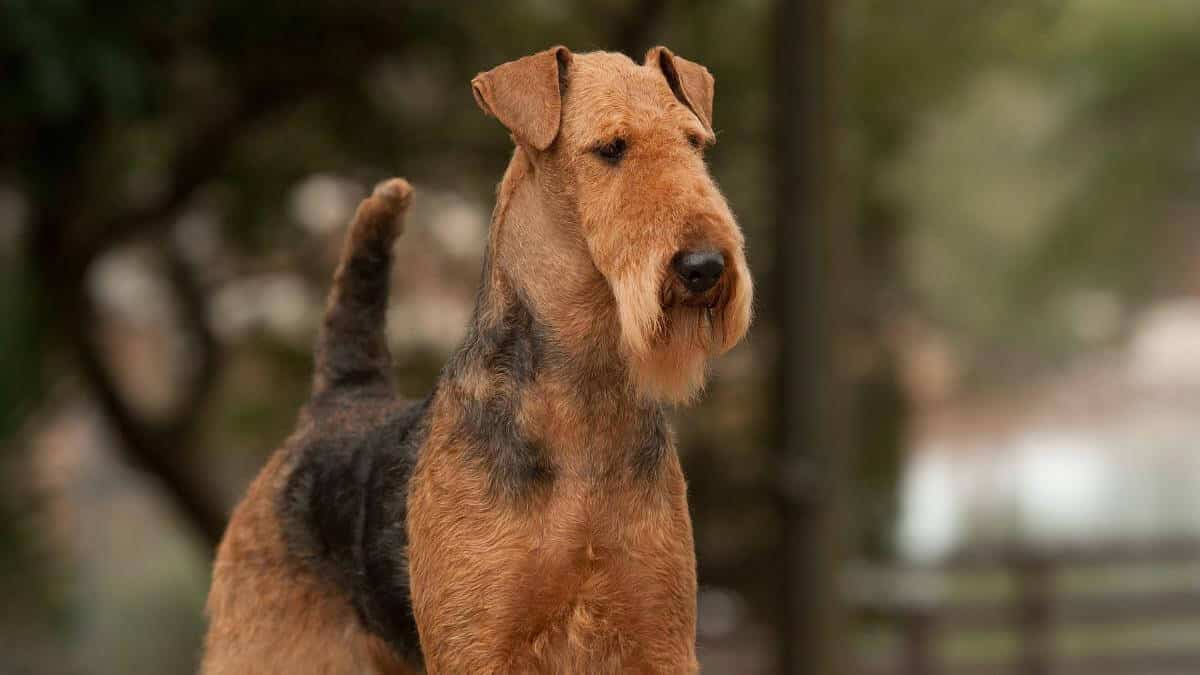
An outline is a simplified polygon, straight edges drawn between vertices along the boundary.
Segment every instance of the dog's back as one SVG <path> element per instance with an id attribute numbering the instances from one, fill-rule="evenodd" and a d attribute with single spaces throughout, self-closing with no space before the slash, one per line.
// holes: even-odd
<path id="1" fill-rule="evenodd" d="M 421 656 L 409 598 L 405 537 L 406 483 L 424 432 L 425 402 L 405 402 L 394 397 L 384 331 L 392 247 L 412 191 L 402 179 L 382 184 L 360 207 L 349 232 L 316 351 L 317 367 L 312 398 L 301 414 L 298 428 L 263 470 L 234 514 L 217 556 L 208 606 L 210 622 L 202 671 L 205 675 L 235 675 L 265 671 L 293 673 L 410 673 L 420 669 Z"/>

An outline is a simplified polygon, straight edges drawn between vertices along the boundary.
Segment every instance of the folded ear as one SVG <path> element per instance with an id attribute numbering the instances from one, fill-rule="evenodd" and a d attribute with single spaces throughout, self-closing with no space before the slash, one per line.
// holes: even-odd
<path id="1" fill-rule="evenodd" d="M 714 78 L 704 66 L 675 55 L 667 48 L 662 45 L 649 49 L 644 60 L 645 65 L 656 65 L 663 73 L 675 96 L 689 108 L 701 121 L 708 134 L 713 134 L 712 119 L 714 88 Z"/>
<path id="2" fill-rule="evenodd" d="M 518 142 L 529 145 L 540 151 L 547 149 L 557 137 L 561 120 L 561 96 L 567 68 L 571 60 L 571 53 L 566 47 L 558 46 L 501 65 L 477 75 L 472 81 L 472 91 L 479 106 L 487 114 L 495 117 L 510 130 Z"/>

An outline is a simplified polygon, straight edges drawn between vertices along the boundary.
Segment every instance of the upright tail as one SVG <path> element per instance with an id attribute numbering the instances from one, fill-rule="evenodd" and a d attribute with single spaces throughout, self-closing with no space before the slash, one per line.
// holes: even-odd
<path id="1" fill-rule="evenodd" d="M 403 229 L 403 219 L 411 199 L 412 189 L 405 179 L 395 178 L 379 184 L 371 196 L 360 204 L 349 229 L 329 297 L 316 348 L 316 370 L 314 382 L 314 395 L 338 389 L 358 389 L 364 387 L 391 387 L 391 363 L 385 335 L 385 320 L 388 301 L 393 242 Z"/>

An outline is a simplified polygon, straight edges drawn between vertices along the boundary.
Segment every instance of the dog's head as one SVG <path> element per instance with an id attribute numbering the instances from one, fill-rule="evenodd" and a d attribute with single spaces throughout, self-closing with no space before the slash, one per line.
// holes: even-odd
<path id="1" fill-rule="evenodd" d="M 712 124 L 714 80 L 705 67 L 676 56 L 664 47 L 652 48 L 640 66 L 623 55 L 603 52 L 574 55 L 564 47 L 556 47 L 500 66 L 476 77 L 471 84 L 480 107 L 504 123 L 540 173 L 545 187 L 568 211 L 565 226 L 577 227 L 594 266 L 607 283 L 619 322 L 620 348 L 637 389 L 647 398 L 679 402 L 691 399 L 703 388 L 706 359 L 726 352 L 744 336 L 751 319 L 752 282 L 744 256 L 744 240 L 733 214 L 707 169 L 703 153 L 715 140 Z"/>

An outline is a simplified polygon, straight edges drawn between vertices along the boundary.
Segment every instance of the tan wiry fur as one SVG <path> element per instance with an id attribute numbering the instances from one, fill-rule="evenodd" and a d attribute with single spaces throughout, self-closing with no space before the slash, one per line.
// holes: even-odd
<path id="1" fill-rule="evenodd" d="M 704 386 L 706 361 L 729 350 L 744 336 L 751 319 L 752 289 L 741 231 L 703 161 L 703 146 L 713 143 L 713 78 L 704 67 L 655 47 L 641 64 L 612 53 L 575 54 L 560 46 L 482 72 L 471 84 L 478 104 L 507 127 L 517 145 L 498 191 L 479 298 L 467 339 L 447 365 L 432 395 L 412 406 L 393 397 L 383 328 L 390 250 L 411 191 L 402 179 L 385 183 L 360 209 L 350 232 L 318 344 L 314 393 L 293 436 L 267 465 L 234 515 L 214 568 L 204 675 L 275 673 L 310 675 L 429 673 L 694 673 L 697 578 L 686 484 L 663 406 L 694 400 Z M 696 251 L 724 260 L 722 271 L 698 286 L 677 263 Z"/>
<path id="2" fill-rule="evenodd" d="M 714 141 L 710 120 L 692 111 L 674 95 L 658 66 L 660 47 L 648 53 L 646 65 L 638 67 L 622 55 L 606 53 L 572 55 L 561 114 L 561 126 L 555 147 L 544 153 L 524 145 L 513 161 L 500 192 L 525 190 L 526 165 L 541 165 L 543 190 L 564 203 L 546 205 L 547 214 L 517 213 L 496 222 L 499 227 L 523 231 L 507 238 L 521 247 L 511 252 L 513 267 L 523 264 L 544 266 L 555 273 L 542 275 L 559 304 L 573 303 L 576 312 L 593 309 L 596 303 L 574 303 L 574 294 L 585 294 L 590 280 L 578 278 L 598 271 L 612 292 L 630 374 L 639 391 L 651 399 L 686 402 L 703 387 L 705 360 L 731 349 L 745 333 L 751 318 L 752 281 L 744 257 L 744 239 L 727 204 L 708 172 L 699 153 L 685 141 L 690 133 L 708 144 Z M 669 264 L 675 252 L 703 243 L 724 253 L 730 268 L 716 293 L 724 296 L 718 312 L 673 311 L 662 302 L 672 282 Z M 629 156 L 618 172 L 596 161 L 587 150 L 616 135 L 629 140 Z M 674 56 L 681 72 L 703 71 L 694 78 L 708 82 L 712 79 L 703 68 Z M 537 217 L 549 216 L 553 226 L 535 229 Z M 711 98 L 700 106 L 711 115 Z"/>
<path id="3" fill-rule="evenodd" d="M 703 388 L 705 362 L 736 345 L 749 326 L 752 284 L 744 259 L 742 234 L 690 137 L 711 143 L 711 78 L 701 66 L 673 59 L 699 85 L 697 113 L 673 91 L 657 60 L 670 56 L 654 49 L 641 67 L 622 55 L 603 53 L 573 55 L 557 47 L 477 77 L 476 93 L 482 107 L 508 125 L 518 146 L 500 187 L 491 233 L 491 284 L 483 308 L 505 307 L 523 296 L 547 325 L 549 346 L 572 366 L 560 373 L 547 368 L 522 395 L 517 423 L 552 453 L 554 482 L 515 504 L 495 497 L 484 471 L 473 469 L 455 433 L 464 423 L 455 400 L 506 385 L 474 375 L 438 394 L 434 425 L 410 487 L 410 553 L 414 606 L 428 669 L 441 673 L 695 673 L 695 559 L 683 477 L 672 439 L 652 484 L 644 483 L 625 468 L 626 449 L 638 443 L 640 406 L 650 402 L 688 402 Z M 728 261 L 721 283 L 701 298 L 688 298 L 669 267 L 677 252 L 694 247 L 718 248 Z M 597 160 L 592 149 L 619 135 L 629 150 L 618 168 Z M 559 78 L 546 75 L 556 68 L 566 83 L 560 104 L 543 105 L 544 98 L 557 98 Z M 553 141 L 540 114 L 562 116 Z M 571 373 L 581 369 L 598 386 L 582 390 Z M 494 102 L 504 87 L 524 89 L 512 99 Z"/>

